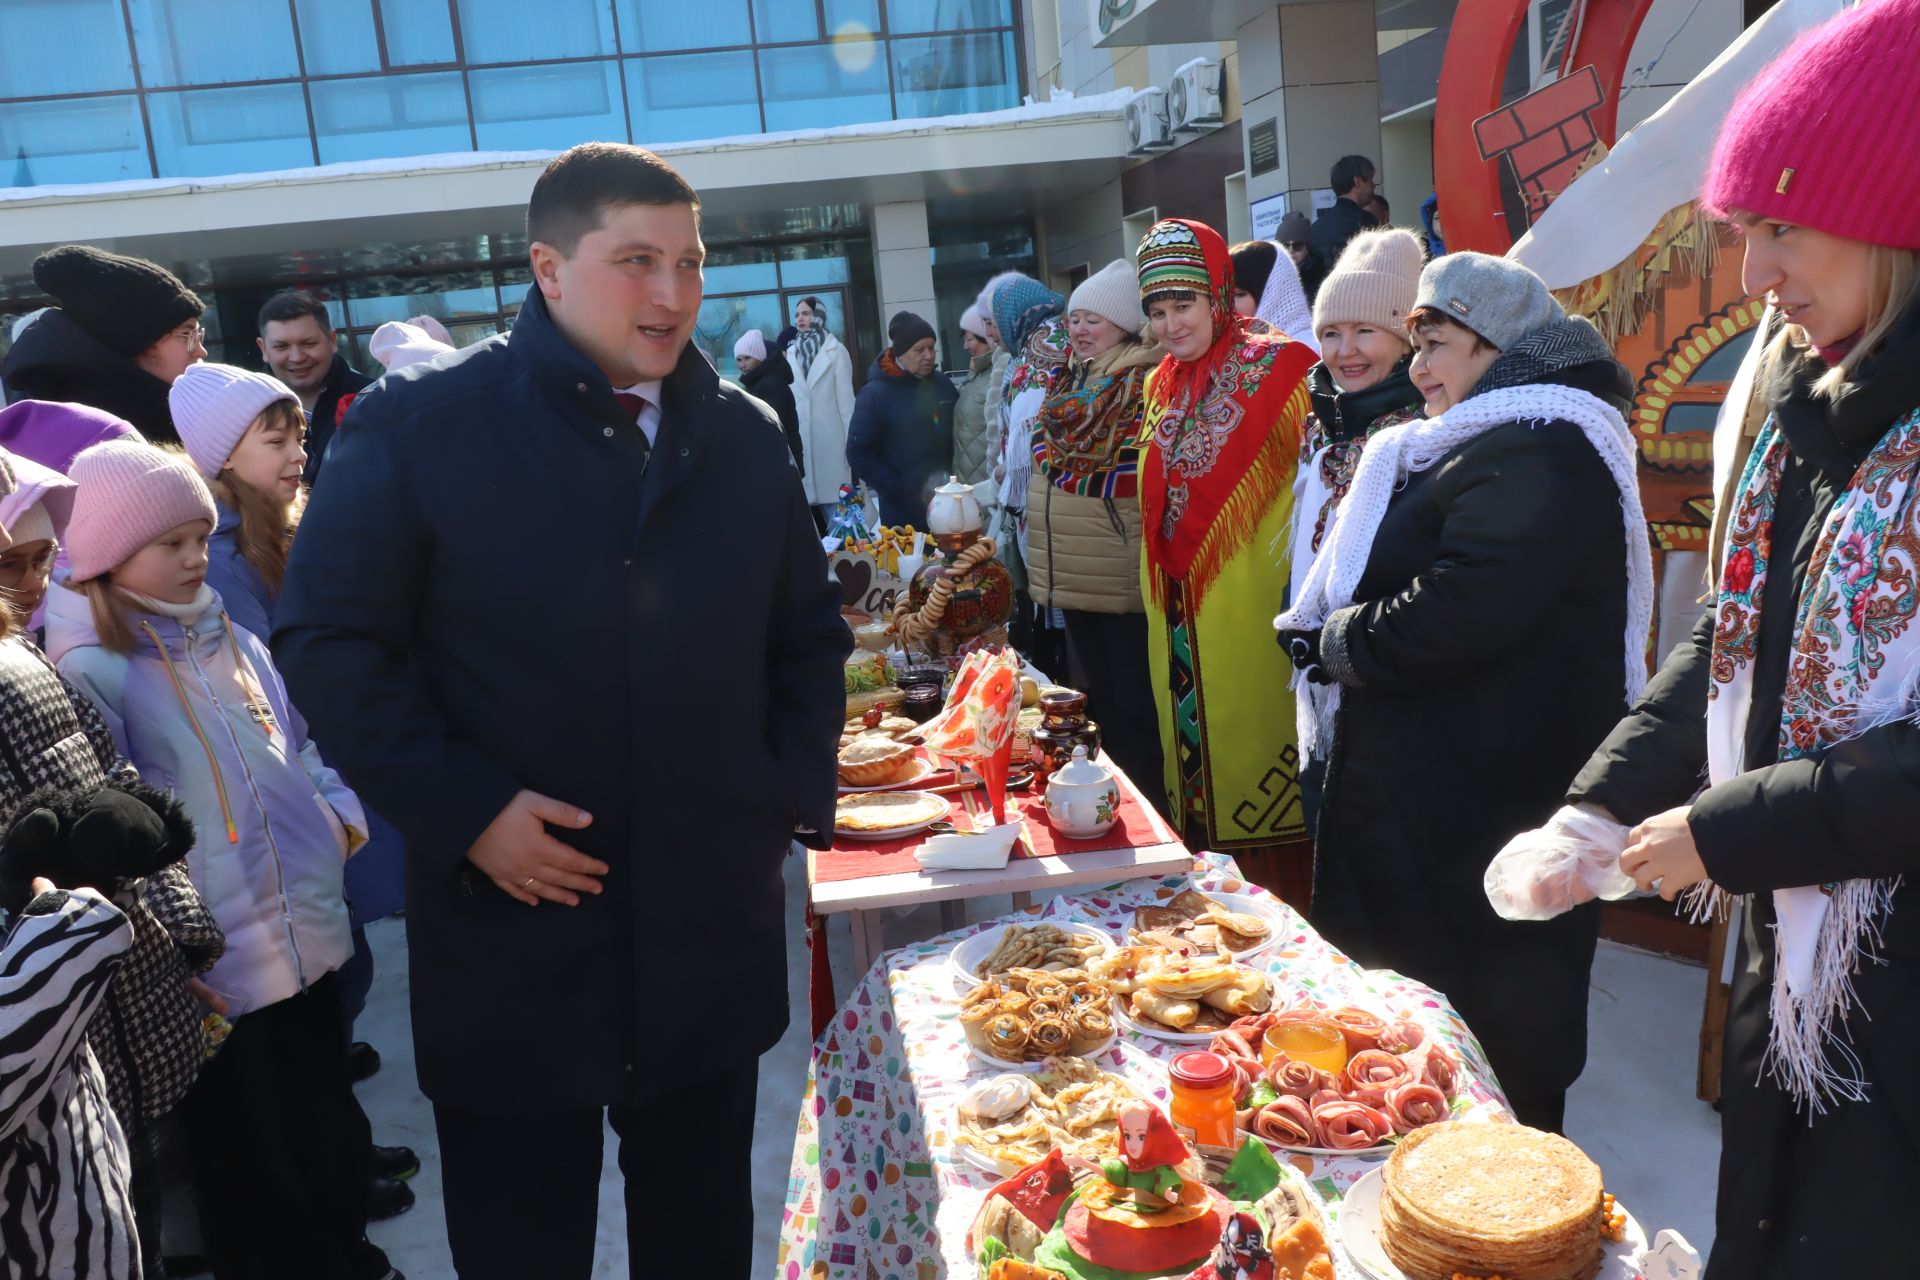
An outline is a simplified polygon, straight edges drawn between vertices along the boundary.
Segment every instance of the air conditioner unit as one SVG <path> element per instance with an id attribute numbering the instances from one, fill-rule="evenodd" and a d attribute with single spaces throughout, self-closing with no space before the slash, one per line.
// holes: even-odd
<path id="1" fill-rule="evenodd" d="M 1127 107 L 1127 123 L 1129 142 L 1129 154 L 1135 155 L 1167 149 L 1173 145 L 1166 92 L 1158 88 L 1148 88 L 1137 94 Z"/>
<path id="2" fill-rule="evenodd" d="M 1172 129 L 1177 132 L 1195 133 L 1219 128 L 1223 121 L 1222 94 L 1222 64 L 1217 61 L 1195 59 L 1177 70 L 1167 92 L 1168 112 Z"/>

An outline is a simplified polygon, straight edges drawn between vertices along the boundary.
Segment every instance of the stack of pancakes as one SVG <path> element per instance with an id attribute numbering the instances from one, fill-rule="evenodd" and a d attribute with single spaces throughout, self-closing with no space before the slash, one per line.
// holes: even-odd
<path id="1" fill-rule="evenodd" d="M 1591 1280 L 1604 1257 L 1601 1170 L 1574 1144 L 1558 1136 L 1516 1125 L 1492 1122 L 1426 1126 L 1402 1140 L 1385 1166 L 1380 1207 L 1381 1243 L 1389 1258 L 1412 1280 L 1448 1280 L 1456 1275 L 1495 1276 L 1508 1280 Z"/>

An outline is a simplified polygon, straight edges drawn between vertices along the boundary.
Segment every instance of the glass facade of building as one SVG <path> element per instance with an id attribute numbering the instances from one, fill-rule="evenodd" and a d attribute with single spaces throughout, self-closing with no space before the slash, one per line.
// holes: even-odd
<path id="1" fill-rule="evenodd" d="M 1021 80 L 1013 0 L 492 0 L 5 0 L 0 6 L 0 165 L 0 185 L 28 186 L 272 171 L 329 163 L 469 151 L 560 149 L 590 138 L 651 144 L 1000 109 L 1020 103 Z"/>

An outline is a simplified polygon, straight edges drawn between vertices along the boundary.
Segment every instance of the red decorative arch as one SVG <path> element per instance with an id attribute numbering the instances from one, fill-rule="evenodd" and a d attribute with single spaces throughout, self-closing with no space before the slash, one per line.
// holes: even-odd
<path id="1" fill-rule="evenodd" d="M 1527 19 L 1528 0 L 1460 0 L 1451 26 L 1437 92 L 1434 127 L 1435 175 L 1447 247 L 1503 254 L 1517 237 L 1507 226 L 1501 203 L 1498 160 L 1484 160 L 1474 134 L 1474 121 L 1500 108 L 1507 64 Z M 1580 30 L 1565 66 L 1594 66 L 1605 98 L 1590 116 L 1596 132 L 1609 146 L 1616 140 L 1619 93 L 1635 38 L 1654 0 L 1586 0 Z"/>

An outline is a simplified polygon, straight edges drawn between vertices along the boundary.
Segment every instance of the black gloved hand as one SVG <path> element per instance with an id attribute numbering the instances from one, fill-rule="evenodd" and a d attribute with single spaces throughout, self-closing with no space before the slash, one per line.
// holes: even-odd
<path id="1" fill-rule="evenodd" d="M 1320 630 L 1282 630 L 1277 633 L 1276 640 L 1295 668 L 1302 672 L 1310 684 L 1332 684 L 1332 677 L 1326 673 L 1322 665 L 1320 652 L 1321 634 Z"/>

